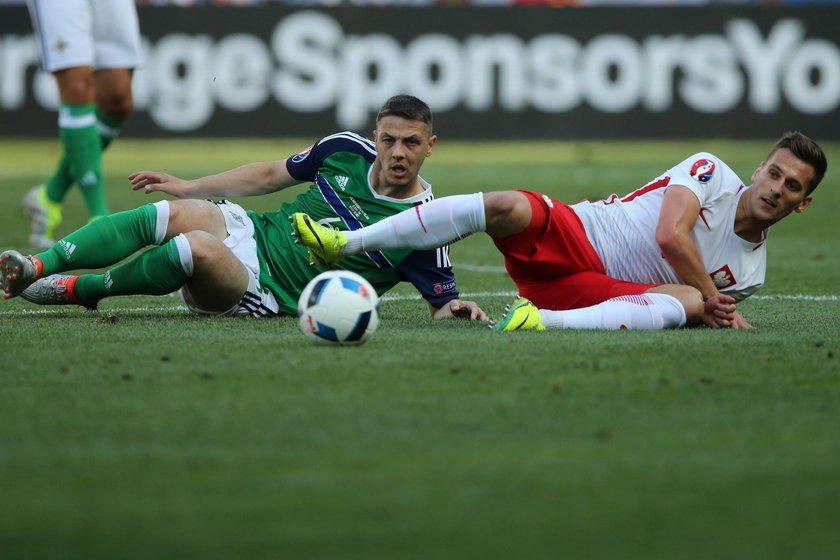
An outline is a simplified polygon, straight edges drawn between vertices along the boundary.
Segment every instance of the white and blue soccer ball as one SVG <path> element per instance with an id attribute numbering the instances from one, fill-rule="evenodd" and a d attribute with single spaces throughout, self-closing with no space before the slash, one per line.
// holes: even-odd
<path id="1" fill-rule="evenodd" d="M 362 344 L 372 336 L 379 324 L 379 299 L 375 291 L 368 281 L 356 273 L 344 270 L 331 270 L 318 275 L 309 282 L 301 294 L 298 304 L 298 319 L 301 330 L 317 344 L 354 345 Z"/>

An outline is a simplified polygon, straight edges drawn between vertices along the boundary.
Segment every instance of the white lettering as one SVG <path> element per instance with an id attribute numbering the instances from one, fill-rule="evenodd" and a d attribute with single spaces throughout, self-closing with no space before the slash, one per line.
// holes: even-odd
<path id="1" fill-rule="evenodd" d="M 521 62 L 524 50 L 523 41 L 514 35 L 501 35 L 489 36 L 470 36 L 465 43 L 467 58 L 467 79 L 465 95 L 466 106 L 475 111 L 486 110 L 492 106 L 494 94 L 498 91 L 499 104 L 505 109 L 511 111 L 521 110 L 525 105 L 525 86 L 526 80 Z M 498 88 L 496 78 L 498 74 Z"/>
<path id="2" fill-rule="evenodd" d="M 591 41 L 583 53 L 581 62 L 584 85 L 587 89 L 587 100 L 595 109 L 610 113 L 625 112 L 638 103 L 641 91 L 642 75 L 642 64 L 639 45 L 627 36 L 610 34 L 597 37 Z"/>
<path id="3" fill-rule="evenodd" d="M 580 81 L 576 78 L 579 74 L 579 59 L 581 46 L 574 38 L 560 35 L 541 35 L 531 41 L 526 54 L 531 84 L 531 102 L 536 109 L 546 112 L 564 112 L 572 109 L 580 104 L 582 96 Z"/>
<path id="4" fill-rule="evenodd" d="M 210 93 L 209 84 L 211 80 L 209 61 L 212 43 L 209 37 L 200 35 L 196 36 L 174 34 L 165 37 L 156 45 L 154 63 L 151 67 L 147 78 L 162 86 L 157 90 L 149 109 L 150 117 L 163 128 L 170 130 L 194 130 L 205 124 L 212 117 L 214 106 Z"/>
<path id="5" fill-rule="evenodd" d="M 783 81 L 783 90 L 792 107 L 805 114 L 820 114 L 833 112 L 840 103 L 840 53 L 835 45 L 827 41 L 814 39 L 805 42 L 801 48 L 791 57 Z M 811 79 L 813 72 L 819 78 L 815 81 Z"/>
<path id="6" fill-rule="evenodd" d="M 685 80 L 680 84 L 679 91 L 688 106 L 702 113 L 723 113 L 735 107 L 743 94 L 743 79 L 738 69 L 735 55 L 731 47 L 723 37 L 712 35 L 703 35 L 690 40 L 684 52 L 684 59 L 682 65 L 686 75 Z"/>
<path id="7" fill-rule="evenodd" d="M 750 106 L 759 113 L 770 113 L 778 110 L 780 103 L 780 75 L 786 59 L 804 34 L 803 24 L 795 20 L 783 20 L 775 24 L 766 41 L 762 41 L 759 31 L 753 22 L 746 20 L 732 20 L 727 26 L 727 36 L 739 52 L 750 81 L 748 96 Z"/>
<path id="8" fill-rule="evenodd" d="M 252 35 L 236 34 L 223 39 L 214 50 L 217 54 L 213 63 L 213 80 L 216 96 L 223 108 L 235 111 L 248 111 L 256 109 L 262 105 L 268 97 L 268 78 L 272 70 L 270 56 L 264 43 Z"/>
<path id="9" fill-rule="evenodd" d="M 669 37 L 654 36 L 647 39 L 644 43 L 645 78 L 642 85 L 642 103 L 645 108 L 653 112 L 663 112 L 668 110 L 673 104 L 674 75 L 685 58 L 683 53 L 686 40 L 684 36 L 678 35 Z"/>
<path id="10" fill-rule="evenodd" d="M 39 65 L 39 57 L 37 45 L 32 35 L 21 37 L 13 35 L 0 37 L 0 107 L 7 110 L 19 109 L 24 104 L 27 89 L 25 83 L 26 72 L 30 67 Z"/>
<path id="11" fill-rule="evenodd" d="M 383 100 L 399 92 L 402 87 L 401 74 L 400 46 L 392 37 L 382 34 L 374 34 L 363 37 L 350 37 L 342 47 L 342 68 L 345 73 L 337 101 L 337 120 L 343 127 L 356 129 L 368 124 L 370 112 L 378 109 Z"/>
<path id="12" fill-rule="evenodd" d="M 454 38 L 440 34 L 429 34 L 417 38 L 408 45 L 405 61 L 406 89 L 425 101 L 437 111 L 446 111 L 455 107 L 460 100 L 462 89 L 462 80 L 464 63 L 459 44 Z"/>
<path id="13" fill-rule="evenodd" d="M 338 94 L 340 69 L 336 54 L 338 47 L 344 40 L 343 31 L 336 21 L 325 14 L 309 11 L 302 11 L 287 17 L 277 25 L 272 35 L 272 50 L 280 64 L 280 68 L 273 83 L 273 91 L 280 103 L 295 111 L 307 112 L 323 110 L 335 103 Z"/>
<path id="14" fill-rule="evenodd" d="M 730 19 L 720 33 L 652 35 L 638 39 L 619 33 L 599 34 L 584 43 L 566 34 L 542 34 L 528 39 L 511 33 L 471 34 L 459 39 L 442 33 L 420 33 L 405 45 L 386 33 L 347 34 L 338 21 L 327 13 L 302 9 L 278 21 L 268 41 L 252 34 L 238 32 L 216 39 L 203 35 L 168 34 L 154 44 L 144 39 L 145 63 L 136 72 L 133 86 L 137 110 L 146 110 L 162 130 L 195 131 L 210 122 L 217 106 L 228 111 L 254 111 L 272 102 L 294 112 L 321 112 L 334 109 L 338 126 L 361 131 L 385 97 L 402 92 L 418 95 L 439 112 L 461 107 L 475 113 L 498 111 L 510 113 L 531 109 L 545 113 L 572 112 L 585 104 L 602 113 L 614 114 L 637 110 L 660 114 L 681 106 L 703 114 L 722 114 L 746 107 L 751 112 L 764 114 L 791 109 L 803 115 L 832 114 L 840 105 L 840 48 L 833 38 L 808 38 L 803 22 L 794 18 L 779 19 L 765 34 L 753 20 Z M 53 76 L 32 70 L 40 63 L 34 36 L 0 36 L 0 110 L 13 111 L 25 106 L 28 92 L 41 107 L 52 109 L 58 105 L 57 90 Z"/>

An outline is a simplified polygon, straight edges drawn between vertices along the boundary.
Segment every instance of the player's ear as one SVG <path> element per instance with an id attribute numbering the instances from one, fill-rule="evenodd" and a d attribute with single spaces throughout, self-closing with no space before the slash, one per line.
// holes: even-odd
<path id="1" fill-rule="evenodd" d="M 434 146 L 437 140 L 437 136 L 436 135 L 432 135 L 429 140 L 428 147 L 426 155 L 426 157 L 430 157 Z"/>
<path id="2" fill-rule="evenodd" d="M 751 183 L 754 183 L 757 176 L 763 167 L 764 167 L 765 163 L 763 160 L 757 167 L 752 174 L 751 179 Z"/>
<path id="3" fill-rule="evenodd" d="M 800 213 L 804 211 L 811 204 L 813 200 L 813 196 L 809 195 L 804 198 L 803 200 L 797 207 L 794 211 L 797 213 Z"/>

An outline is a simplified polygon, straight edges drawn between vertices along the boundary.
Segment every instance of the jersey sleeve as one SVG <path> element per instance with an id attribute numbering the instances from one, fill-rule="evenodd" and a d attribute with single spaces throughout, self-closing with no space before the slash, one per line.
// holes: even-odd
<path id="1" fill-rule="evenodd" d="M 449 247 L 445 247 L 437 249 L 413 251 L 396 266 L 400 280 L 412 283 L 423 298 L 436 308 L 440 308 L 448 302 L 459 297 L 459 293 L 456 287 L 456 281 L 449 260 Z"/>
<path id="2" fill-rule="evenodd" d="M 349 152 L 363 155 L 371 161 L 375 158 L 376 153 L 372 142 L 353 132 L 340 132 L 320 139 L 304 150 L 286 159 L 286 168 L 290 175 L 295 179 L 301 182 L 309 182 L 314 181 L 319 170 L 328 157 L 337 152 Z"/>
<path id="3" fill-rule="evenodd" d="M 666 175 L 670 176 L 669 185 L 682 185 L 691 190 L 699 200 L 701 206 L 705 206 L 729 190 L 735 192 L 742 186 L 742 182 L 724 162 L 712 154 L 705 152 L 700 152 L 689 157 L 668 171 Z"/>

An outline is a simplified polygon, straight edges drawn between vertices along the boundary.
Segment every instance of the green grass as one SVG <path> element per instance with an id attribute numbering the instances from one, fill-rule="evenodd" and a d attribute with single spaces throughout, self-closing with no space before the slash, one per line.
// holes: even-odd
<path id="1" fill-rule="evenodd" d="M 382 325 L 372 340 L 360 348 L 315 348 L 305 341 L 294 320 L 206 319 L 187 314 L 174 296 L 106 299 L 96 314 L 73 308 L 36 308 L 18 300 L 0 302 L 0 557 L 13 559 L 280 558 L 402 559 L 711 558 L 832 559 L 840 547 L 840 274 L 834 211 L 840 204 L 840 186 L 830 170 L 813 206 L 771 232 L 768 282 L 760 294 L 740 307 L 756 331 L 725 331 L 492 333 L 482 324 L 431 321 L 409 287 L 400 287 L 382 303 Z M 517 187 L 541 190 L 568 202 L 630 191 L 694 151 L 705 149 L 721 155 L 746 179 L 768 148 L 769 142 L 630 142 L 452 144 L 443 140 L 423 170 L 438 195 Z M 113 210 L 127 209 L 154 198 L 131 192 L 124 177 L 139 168 L 164 169 L 182 176 L 204 175 L 253 160 L 282 158 L 306 146 L 307 141 L 118 141 L 105 159 Z M 27 224 L 17 201 L 48 172 L 58 147 L 52 142 L 1 142 L 0 147 L 0 246 L 25 248 Z M 452 247 L 461 288 L 495 316 L 515 289 L 487 237 L 474 236 Z M 67 208 L 67 229 L 85 218 L 77 192 Z M 267 211 L 294 192 L 243 203 Z M 828 145 L 829 161 L 840 162 L 840 145 Z"/>

